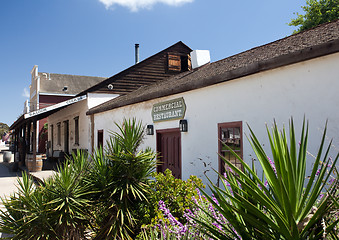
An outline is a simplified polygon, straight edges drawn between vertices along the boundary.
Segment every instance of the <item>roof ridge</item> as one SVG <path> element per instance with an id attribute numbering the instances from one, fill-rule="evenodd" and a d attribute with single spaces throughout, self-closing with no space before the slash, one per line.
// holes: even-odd
<path id="1" fill-rule="evenodd" d="M 69 76 L 82 77 L 86 77 L 101 78 L 106 78 L 108 77 L 93 76 L 82 75 L 68 74 L 57 73 L 41 72 L 37 73 L 40 74 L 44 74 L 42 73 L 57 75 Z"/>

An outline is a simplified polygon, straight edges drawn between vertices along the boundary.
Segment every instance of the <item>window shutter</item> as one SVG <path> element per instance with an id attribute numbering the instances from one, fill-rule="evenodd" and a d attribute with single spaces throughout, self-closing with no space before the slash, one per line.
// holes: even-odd
<path id="1" fill-rule="evenodd" d="M 187 59 L 188 65 L 188 69 L 186 70 L 192 70 L 191 58 L 189 54 L 188 57 L 188 61 Z"/>
<path id="2" fill-rule="evenodd" d="M 181 59 L 179 55 L 169 54 L 168 55 L 168 70 L 171 71 L 181 71 Z"/>

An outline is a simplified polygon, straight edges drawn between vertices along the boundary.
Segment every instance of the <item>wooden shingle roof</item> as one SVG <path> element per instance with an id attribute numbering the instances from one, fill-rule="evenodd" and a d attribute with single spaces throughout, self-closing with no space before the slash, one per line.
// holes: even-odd
<path id="1" fill-rule="evenodd" d="M 276 41 L 265 45 L 260 46 L 216 62 L 208 64 L 194 70 L 180 74 L 149 86 L 141 88 L 129 94 L 111 100 L 89 110 L 87 113 L 89 115 L 106 111 L 116 108 L 157 98 L 163 97 L 188 91 L 235 79 L 264 71 L 291 64 L 334 53 L 339 52 L 339 19 L 330 23 L 323 24 L 317 27 Z"/>
<path id="2" fill-rule="evenodd" d="M 39 72 L 40 82 L 40 93 L 43 94 L 45 93 L 50 94 L 66 94 L 75 95 L 89 88 L 106 79 L 107 78 L 101 77 L 97 77 L 83 76 L 64 74 L 47 73 Z M 67 87 L 67 90 L 64 88 Z"/>

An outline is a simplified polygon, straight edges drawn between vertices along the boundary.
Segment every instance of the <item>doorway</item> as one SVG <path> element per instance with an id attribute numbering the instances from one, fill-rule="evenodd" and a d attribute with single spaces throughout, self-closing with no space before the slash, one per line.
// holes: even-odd
<path id="1" fill-rule="evenodd" d="M 103 130 L 98 130 L 97 139 L 97 148 L 100 149 L 100 147 L 103 148 Z"/>
<path id="2" fill-rule="evenodd" d="M 157 133 L 157 151 L 159 154 L 159 159 L 160 163 L 157 167 L 157 172 L 164 172 L 167 168 L 171 170 L 173 175 L 177 178 L 181 179 L 182 175 L 181 167 L 181 133 L 178 127 L 174 129 L 158 130 Z"/>

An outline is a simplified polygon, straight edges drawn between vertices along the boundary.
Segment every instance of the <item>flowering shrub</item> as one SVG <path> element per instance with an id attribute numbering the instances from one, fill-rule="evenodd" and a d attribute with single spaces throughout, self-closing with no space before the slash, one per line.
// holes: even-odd
<path id="1" fill-rule="evenodd" d="M 197 186 L 202 188 L 206 187 L 202 183 L 201 179 L 195 176 L 190 176 L 190 178 L 185 181 L 174 177 L 169 169 L 166 169 L 164 173 L 152 173 L 155 180 L 151 183 L 151 187 L 153 190 L 149 200 L 151 203 L 152 207 L 150 215 L 153 219 L 153 223 L 157 219 L 162 217 L 163 213 L 158 209 L 158 205 L 159 201 L 163 201 L 167 207 L 173 215 L 175 217 L 185 224 L 186 220 L 184 216 L 186 209 L 192 209 L 194 206 L 193 197 L 198 198 Z"/>
<path id="2" fill-rule="evenodd" d="M 202 226 L 198 224 L 196 220 L 209 222 L 219 229 L 220 233 L 224 233 L 224 229 L 220 223 L 225 224 L 228 222 L 223 215 L 219 213 L 209 201 L 205 197 L 201 195 L 199 190 L 196 190 L 198 194 L 194 197 L 192 199 L 195 204 L 193 208 L 186 209 L 183 215 L 185 219 L 185 223 L 181 222 L 176 218 L 172 214 L 170 210 L 162 200 L 158 201 L 159 209 L 163 214 L 163 218 L 159 219 L 155 225 L 151 227 L 150 226 L 143 231 L 143 239 L 150 239 L 155 240 L 162 239 L 167 240 L 174 239 L 178 239 L 182 240 L 187 239 L 206 239 L 211 240 L 209 234 L 205 234 L 206 230 L 203 231 Z M 213 199 L 215 200 L 217 204 L 216 198 Z"/>

